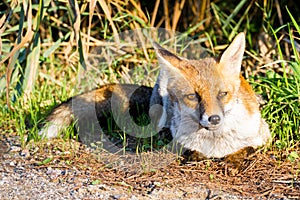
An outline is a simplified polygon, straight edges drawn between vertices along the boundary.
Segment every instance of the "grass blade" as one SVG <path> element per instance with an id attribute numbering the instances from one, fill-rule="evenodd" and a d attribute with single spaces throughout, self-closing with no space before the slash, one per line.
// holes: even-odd
<path id="1" fill-rule="evenodd" d="M 24 79 L 22 87 L 25 97 L 25 101 L 26 103 L 26 99 L 29 98 L 32 91 L 34 87 L 39 65 L 39 61 L 40 53 L 41 46 L 40 37 L 38 33 L 36 33 L 33 44 L 32 49 L 28 55 L 26 62 L 26 66 L 25 70 Z"/>

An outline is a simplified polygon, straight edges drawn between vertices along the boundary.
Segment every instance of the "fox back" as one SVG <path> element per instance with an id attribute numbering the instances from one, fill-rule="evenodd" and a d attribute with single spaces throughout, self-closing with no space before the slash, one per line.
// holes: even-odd
<path id="1" fill-rule="evenodd" d="M 150 100 L 150 106 L 162 102 L 163 106 L 163 110 L 158 125 L 158 129 L 165 128 L 170 128 L 173 138 L 182 145 L 188 149 L 197 151 L 206 157 L 223 157 L 245 147 L 257 147 L 265 144 L 270 137 L 268 126 L 261 117 L 259 106 L 256 96 L 251 87 L 240 74 L 242 60 L 245 47 L 245 37 L 243 33 L 240 33 L 229 46 L 225 51 L 220 58 L 207 58 L 200 60 L 189 60 L 178 56 L 172 53 L 155 43 L 154 45 L 161 69 Z M 157 111 L 152 111 L 149 115 L 155 115 Z"/>

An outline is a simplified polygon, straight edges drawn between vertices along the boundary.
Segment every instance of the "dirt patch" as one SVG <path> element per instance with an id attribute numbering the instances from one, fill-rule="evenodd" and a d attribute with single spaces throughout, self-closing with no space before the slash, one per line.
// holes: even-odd
<path id="1" fill-rule="evenodd" d="M 7 199 L 13 197 L 24 197 L 34 199 L 41 197 L 53 198 L 58 197 L 67 199 L 74 198 L 130 199 L 214 199 L 218 198 L 229 199 L 254 198 L 258 197 L 270 199 L 300 199 L 300 181 L 299 177 L 300 167 L 299 159 L 291 162 L 286 159 L 286 154 L 280 154 L 269 151 L 265 153 L 256 152 L 243 161 L 238 169 L 224 160 L 207 160 L 182 164 L 179 157 L 170 153 L 146 153 L 139 156 L 131 155 L 119 155 L 102 152 L 97 153 L 75 141 L 69 141 L 57 140 L 28 144 L 27 148 L 20 148 L 20 143 L 17 136 L 7 136 L 2 134 L 0 145 L 1 162 L 0 175 L 1 179 L 0 183 L 1 189 L 0 195 L 1 199 Z"/>

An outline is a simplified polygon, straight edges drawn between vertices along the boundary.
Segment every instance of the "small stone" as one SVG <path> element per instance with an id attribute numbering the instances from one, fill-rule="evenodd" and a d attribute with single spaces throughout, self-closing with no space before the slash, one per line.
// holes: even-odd
<path id="1" fill-rule="evenodd" d="M 80 188 L 78 190 L 78 194 L 81 195 L 85 195 L 86 193 L 86 189 Z"/>
<path id="2" fill-rule="evenodd" d="M 16 165 L 14 161 L 12 161 L 8 164 L 13 167 L 14 166 Z"/>
<path id="3" fill-rule="evenodd" d="M 114 194 L 116 195 L 111 195 L 111 198 L 115 199 L 120 200 L 120 198 L 123 196 L 120 194 Z"/>
<path id="4" fill-rule="evenodd" d="M 30 153 L 28 149 L 24 149 L 20 152 L 20 156 L 26 157 L 26 158 L 30 156 Z"/>
<path id="5" fill-rule="evenodd" d="M 18 146 L 11 146 L 10 149 L 11 152 L 18 152 L 22 151 L 22 148 Z"/>
<path id="6" fill-rule="evenodd" d="M 160 185 L 161 187 L 161 183 L 159 182 L 153 182 L 154 185 L 159 187 Z"/>

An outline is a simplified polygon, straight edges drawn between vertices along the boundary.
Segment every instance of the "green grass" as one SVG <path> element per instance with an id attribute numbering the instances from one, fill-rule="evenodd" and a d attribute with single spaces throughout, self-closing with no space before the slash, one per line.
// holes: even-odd
<path id="1" fill-rule="evenodd" d="M 273 72 L 269 72 L 267 78 L 260 78 L 258 85 L 256 89 L 259 93 L 263 94 L 267 102 L 262 111 L 262 115 L 267 121 L 270 126 L 271 131 L 274 139 L 273 143 L 277 148 L 282 149 L 289 147 L 293 147 L 300 140 L 299 129 L 300 114 L 299 109 L 300 104 L 299 101 L 300 90 L 299 89 L 299 79 L 294 76 L 284 77 L 278 74 Z"/>
<path id="2" fill-rule="evenodd" d="M 90 79 L 82 79 L 83 73 L 87 68 L 84 62 L 88 54 L 87 47 L 88 38 L 92 46 L 107 46 L 103 42 L 118 40 L 118 34 L 124 31 L 139 28 L 149 28 L 151 23 L 160 27 L 167 24 L 167 18 L 173 20 L 176 16 L 164 16 L 156 12 L 137 14 L 135 6 L 122 4 L 116 0 L 115 4 L 105 5 L 105 3 L 97 4 L 100 9 L 89 10 L 89 2 L 81 2 L 73 1 L 74 8 L 67 3 L 59 2 L 42 1 L 38 4 L 31 5 L 31 1 L 26 5 L 21 4 L 15 5 L 12 0 L 0 5 L 7 8 L 0 12 L 1 51 L 0 56 L 0 103 L 1 107 L 0 120 L 1 131 L 6 133 L 17 132 L 21 139 L 24 147 L 29 140 L 38 141 L 37 132 L 43 120 L 54 106 L 67 99 L 91 87 L 91 82 L 95 85 L 113 82 L 127 82 L 148 85 L 153 85 L 158 71 L 153 51 L 142 44 L 140 48 L 121 56 L 110 65 L 99 67 L 94 71 L 89 71 L 84 75 Z M 298 23 L 300 16 L 293 13 L 283 4 L 278 5 L 282 11 L 288 14 L 285 18 L 284 24 L 280 24 L 275 5 L 277 1 L 269 0 L 263 3 L 251 1 L 240 1 L 237 7 L 235 3 L 226 4 L 218 1 L 211 1 L 211 12 L 205 12 L 206 20 L 198 21 L 187 15 L 181 13 L 182 23 L 177 23 L 174 29 L 182 32 L 182 38 L 177 40 L 183 40 L 188 36 L 199 42 L 213 54 L 218 55 L 237 33 L 246 30 L 247 48 L 245 63 L 251 67 L 250 73 L 255 91 L 263 96 L 267 103 L 263 107 L 262 114 L 269 124 L 273 138 L 271 147 L 279 151 L 296 148 L 300 141 L 299 116 L 300 77 L 299 40 L 300 27 Z M 275 51 L 268 57 L 261 56 L 258 41 L 260 31 L 270 37 L 271 50 Z M 158 138 L 156 145 L 152 138 L 141 141 L 137 149 L 147 150 L 164 142 Z M 256 69 L 264 65 L 263 70 Z M 127 137 L 122 134 L 117 138 Z M 67 135 L 73 133 L 71 128 Z M 159 23 L 160 18 L 166 20 Z M 265 58 L 269 62 L 262 62 Z M 106 10 L 109 6 L 114 8 Z M 153 18 L 157 19 L 152 23 Z"/>
<path id="3" fill-rule="evenodd" d="M 288 61 L 284 60 L 282 50 L 277 37 L 276 36 L 280 29 L 274 32 L 277 44 L 279 55 L 281 61 L 277 64 L 282 68 L 281 72 L 276 72 L 273 70 L 268 70 L 264 77 L 259 77 L 256 83 L 254 83 L 256 91 L 263 96 L 267 103 L 262 110 L 262 115 L 267 121 L 273 136 L 272 146 L 282 150 L 287 148 L 292 149 L 299 145 L 300 137 L 300 72 L 300 62 L 298 52 L 294 44 L 292 46 L 292 59 Z M 298 25 L 294 20 L 291 24 L 288 24 L 289 30 L 289 38 L 293 43 L 294 37 L 290 26 L 293 25 L 298 28 Z"/>

